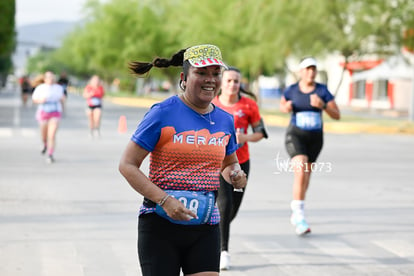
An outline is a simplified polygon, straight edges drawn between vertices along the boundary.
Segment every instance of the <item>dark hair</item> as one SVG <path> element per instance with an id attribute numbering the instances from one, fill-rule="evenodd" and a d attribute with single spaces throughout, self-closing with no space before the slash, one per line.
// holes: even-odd
<path id="1" fill-rule="evenodd" d="M 145 74 L 150 71 L 153 67 L 162 68 L 166 68 L 172 66 L 183 66 L 184 80 L 186 80 L 190 66 L 189 60 L 183 61 L 184 57 L 184 53 L 187 49 L 182 49 L 175 54 L 169 59 L 156 57 L 151 63 L 145 62 L 133 61 L 129 62 L 128 66 L 132 74 L 139 76 Z M 182 80 L 180 80 L 180 87 L 182 87 Z"/>
<path id="2" fill-rule="evenodd" d="M 249 91 L 245 90 L 242 84 L 240 84 L 240 88 L 238 93 L 240 98 L 242 96 L 239 94 L 243 93 L 249 96 L 255 100 L 256 102 L 257 100 L 257 98 L 255 94 Z M 233 71 L 238 73 L 241 74 L 241 72 L 238 68 L 230 66 L 223 71 L 223 72 L 228 71 Z M 221 94 L 221 91 L 218 93 Z"/>
<path id="3" fill-rule="evenodd" d="M 156 57 L 151 63 L 145 62 L 133 61 L 129 62 L 128 66 L 130 70 L 130 72 L 136 75 L 142 75 L 148 72 L 152 69 L 152 67 L 162 68 L 166 68 L 172 66 L 183 66 L 184 53 L 187 49 L 182 49 L 173 55 L 170 59 Z"/>

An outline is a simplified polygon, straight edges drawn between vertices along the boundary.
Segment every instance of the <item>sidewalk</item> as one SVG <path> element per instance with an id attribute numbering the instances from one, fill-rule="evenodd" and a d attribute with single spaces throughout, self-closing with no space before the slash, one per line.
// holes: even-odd
<path id="1" fill-rule="evenodd" d="M 292 173 L 280 167 L 288 157 L 283 149 L 285 127 L 268 127 L 269 138 L 251 145 L 251 159 L 254 166 L 249 177 L 249 186 L 238 214 L 231 227 L 231 270 L 220 272 L 222 276 L 259 276 L 336 275 L 340 276 L 359 275 L 414 275 L 414 203 L 412 199 L 414 171 L 410 168 L 414 162 L 414 140 L 409 135 L 380 135 L 326 134 L 326 147 L 315 170 L 314 181 L 307 203 L 313 233 L 306 237 L 297 237 L 289 220 Z M 38 126 L 34 118 L 35 108 L 22 108 L 18 92 L 0 93 L 0 249 L 0 275 L 25 276 L 141 276 L 137 254 L 137 213 L 143 197 L 133 191 L 117 169 L 120 156 L 124 150 L 137 123 L 152 102 L 137 98 L 139 108 L 112 104 L 107 97 L 102 120 L 102 138 L 90 140 L 85 113 L 85 101 L 81 96 L 69 95 L 68 108 L 58 133 L 57 162 L 52 165 L 46 164 L 40 152 Z M 132 127 L 125 135 L 117 132 L 118 119 L 122 115 L 127 117 Z M 147 158 L 141 166 L 147 174 L 149 167 Z M 331 171 L 321 164 L 332 164 Z M 131 99 L 125 104 L 132 105 Z M 16 124 L 12 121 L 16 115 Z"/>
<path id="2" fill-rule="evenodd" d="M 391 134 L 403 134 L 414 135 L 414 123 L 402 118 L 391 118 L 383 116 L 379 114 L 364 114 L 361 112 L 355 112 L 349 109 L 345 109 L 342 113 L 342 117 L 340 121 L 335 121 L 325 116 L 324 127 L 324 131 L 331 133 L 348 133 Z M 160 101 L 160 99 L 131 97 L 107 97 L 106 99 L 116 104 L 128 106 L 144 107 L 148 107 Z M 264 109 L 263 118 L 267 126 L 286 127 L 289 122 L 289 117 L 285 114 L 281 114 L 277 111 Z"/>

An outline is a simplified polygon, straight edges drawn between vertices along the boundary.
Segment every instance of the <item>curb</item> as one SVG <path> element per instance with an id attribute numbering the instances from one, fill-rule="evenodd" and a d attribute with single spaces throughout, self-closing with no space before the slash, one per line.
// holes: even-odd
<path id="1" fill-rule="evenodd" d="M 399 134 L 414 135 L 414 124 L 404 121 L 395 121 L 395 125 L 391 126 L 385 126 L 375 122 L 359 122 L 325 121 L 324 124 L 324 130 L 326 133 L 345 134 Z M 115 104 L 127 106 L 148 108 L 155 104 L 163 99 L 138 98 L 132 97 L 108 97 L 106 99 Z M 263 119 L 266 123 L 266 125 L 286 128 L 288 126 L 290 118 L 274 115 L 262 115 Z"/>

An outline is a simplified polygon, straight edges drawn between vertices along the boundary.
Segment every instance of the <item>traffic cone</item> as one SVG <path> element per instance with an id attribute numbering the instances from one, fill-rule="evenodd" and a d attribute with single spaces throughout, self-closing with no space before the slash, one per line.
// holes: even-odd
<path id="1" fill-rule="evenodd" d="M 126 118 L 123 114 L 121 117 L 120 115 L 118 126 L 118 132 L 121 133 L 126 133 L 127 131 L 127 123 Z"/>

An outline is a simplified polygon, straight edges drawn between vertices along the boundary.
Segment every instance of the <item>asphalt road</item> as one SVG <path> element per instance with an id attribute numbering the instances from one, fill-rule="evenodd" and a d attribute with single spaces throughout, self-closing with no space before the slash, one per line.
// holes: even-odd
<path id="1" fill-rule="evenodd" d="M 259 275 L 263 276 L 286 275 L 414 275 L 414 136 L 402 135 L 352 134 L 326 134 L 324 148 L 313 174 L 306 204 L 307 216 L 313 233 L 305 237 L 297 237 L 289 223 L 291 191 L 293 175 L 285 166 L 288 159 L 283 146 L 284 127 L 269 127 L 270 139 L 251 145 L 251 173 L 244 201 L 237 218 L 232 224 L 230 247 L 232 262 L 231 270 L 220 273 L 226 276 Z M 40 153 L 41 145 L 33 106 L 21 107 L 17 92 L 1 91 L 0 99 L 0 275 L 15 276 L 67 276 L 89 276 L 140 275 L 136 249 L 137 210 L 143 198 L 132 190 L 117 170 L 119 158 L 131 135 L 147 109 L 121 106 L 106 101 L 103 112 L 102 137 L 94 140 L 89 137 L 83 99 L 74 95 L 69 96 L 66 112 L 57 136 L 56 163 L 49 165 Z M 127 133 L 118 133 L 119 116 L 127 116 Z"/>

